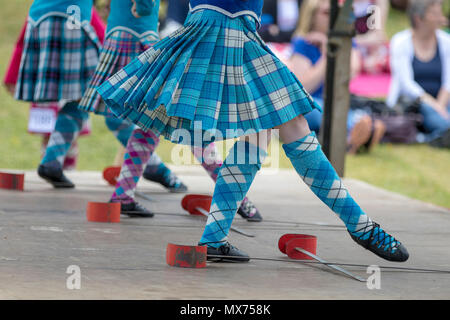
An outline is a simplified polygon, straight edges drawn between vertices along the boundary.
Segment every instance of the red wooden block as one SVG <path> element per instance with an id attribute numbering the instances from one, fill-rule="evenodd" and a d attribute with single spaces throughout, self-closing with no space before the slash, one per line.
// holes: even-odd
<path id="1" fill-rule="evenodd" d="M 312 260 L 313 258 L 301 252 L 296 250 L 295 248 L 300 248 L 311 253 L 315 255 L 317 248 L 317 239 L 315 236 L 307 235 L 302 235 L 305 237 L 300 237 L 294 238 L 287 242 L 285 250 L 289 258 L 299 260 Z"/>
<path id="2" fill-rule="evenodd" d="M 191 246 L 179 245 L 168 243 L 166 250 L 166 263 L 171 266 L 189 268 L 202 268 L 206 267 L 207 250 L 207 246 Z"/>
<path id="3" fill-rule="evenodd" d="M 0 188 L 3 189 L 16 190 L 23 191 L 24 189 L 24 174 L 14 174 L 10 173 L 0 172 Z"/>
<path id="4" fill-rule="evenodd" d="M 188 206 L 187 210 L 190 214 L 195 215 L 205 215 L 196 208 L 201 208 L 206 212 L 204 213 L 209 213 L 210 208 L 212 199 L 192 199 L 188 204 Z"/>
<path id="5" fill-rule="evenodd" d="M 286 254 L 286 243 L 291 240 L 297 238 L 304 238 L 304 236 L 306 236 L 310 237 L 309 235 L 299 234 L 285 234 L 279 238 L 278 247 L 281 252 Z"/>
<path id="6" fill-rule="evenodd" d="M 112 166 L 104 169 L 103 173 L 103 177 L 110 185 L 115 186 L 117 182 L 117 177 L 118 179 L 121 169 L 121 167 L 116 167 Z"/>
<path id="7" fill-rule="evenodd" d="M 184 210 L 188 211 L 188 204 L 191 200 L 206 199 L 210 199 L 210 203 L 212 200 L 212 196 L 199 194 L 189 194 L 184 196 L 181 202 L 181 205 Z M 209 208 L 208 209 L 209 211 Z"/>
<path id="8" fill-rule="evenodd" d="M 106 203 L 92 202 L 88 202 L 87 209 L 87 220 L 91 222 L 102 222 L 119 223 L 120 219 L 121 203 Z"/>

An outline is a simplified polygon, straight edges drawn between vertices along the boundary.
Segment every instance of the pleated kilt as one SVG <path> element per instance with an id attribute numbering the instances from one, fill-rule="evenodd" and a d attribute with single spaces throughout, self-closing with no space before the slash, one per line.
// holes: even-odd
<path id="1" fill-rule="evenodd" d="M 173 142 L 194 145 L 195 132 L 214 136 L 213 140 L 233 138 L 252 132 L 257 132 L 280 125 L 298 116 L 320 108 L 313 100 L 296 77 L 273 53 L 256 33 L 256 22 L 250 15 L 231 18 L 216 11 L 204 9 L 190 14 L 183 27 L 154 45 L 101 85 L 98 90 L 108 106 L 117 116 L 130 120 L 145 130 L 151 130 Z"/>
<path id="2" fill-rule="evenodd" d="M 106 38 L 101 51 L 98 65 L 86 91 L 80 103 L 79 108 L 84 111 L 93 112 L 97 114 L 108 115 L 112 115 L 112 113 L 106 106 L 96 89 L 110 77 L 128 64 L 135 58 L 142 53 L 159 40 L 156 33 L 152 33 L 139 37 L 125 30 L 117 30 L 110 33 Z"/>
<path id="3" fill-rule="evenodd" d="M 92 27 L 87 23 L 72 29 L 67 23 L 67 18 L 60 16 L 49 16 L 37 24 L 30 20 L 27 25 L 21 62 L 15 96 L 19 100 L 35 102 L 42 102 L 66 100 L 72 101 L 81 99 L 94 72 L 98 61 L 100 43 Z"/>

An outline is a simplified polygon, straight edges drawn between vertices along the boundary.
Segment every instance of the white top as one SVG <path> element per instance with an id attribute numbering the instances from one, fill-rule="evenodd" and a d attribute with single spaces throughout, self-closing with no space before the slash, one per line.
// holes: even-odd
<path id="1" fill-rule="evenodd" d="M 424 89 L 414 80 L 414 74 L 412 66 L 414 55 L 414 50 L 412 38 L 412 31 L 408 29 L 395 34 L 391 40 L 390 47 L 391 82 L 390 89 L 386 104 L 392 108 L 397 102 L 400 96 L 405 96 L 414 100 L 421 96 L 425 93 Z M 442 75 L 442 86 L 450 93 L 450 35 L 441 30 L 437 30 L 436 34 L 441 61 L 443 70 Z"/>

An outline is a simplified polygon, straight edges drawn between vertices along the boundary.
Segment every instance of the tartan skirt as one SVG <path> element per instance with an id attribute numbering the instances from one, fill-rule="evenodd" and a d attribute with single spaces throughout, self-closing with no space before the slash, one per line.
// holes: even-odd
<path id="1" fill-rule="evenodd" d="M 88 24 L 84 24 L 79 28 L 68 28 L 67 23 L 67 18 L 59 16 L 49 16 L 38 24 L 29 21 L 26 30 L 24 44 L 15 96 L 19 100 L 35 102 L 42 102 L 66 100 L 74 101 L 81 99 L 94 72 L 98 61 L 98 55 L 100 44 L 93 28 Z"/>
<path id="2" fill-rule="evenodd" d="M 243 16 L 232 18 L 215 11 L 206 9 L 191 13 L 182 27 L 150 48 L 100 86 L 98 90 L 108 106 L 119 118 L 127 118 L 145 130 L 152 130 L 155 134 L 164 136 L 172 142 L 193 145 L 199 131 L 214 140 L 229 139 L 275 127 L 316 108 L 321 110 L 294 75 L 271 51 L 256 32 L 256 22 L 251 16 Z"/>
<path id="3" fill-rule="evenodd" d="M 122 30 L 112 31 L 106 38 L 100 53 L 100 58 L 93 77 L 90 81 L 87 89 L 78 107 L 83 111 L 92 112 L 107 116 L 115 115 L 106 106 L 97 91 L 97 87 L 128 64 L 135 58 L 146 50 L 152 45 L 158 41 L 157 35 L 150 35 L 139 38 L 129 32 Z"/>

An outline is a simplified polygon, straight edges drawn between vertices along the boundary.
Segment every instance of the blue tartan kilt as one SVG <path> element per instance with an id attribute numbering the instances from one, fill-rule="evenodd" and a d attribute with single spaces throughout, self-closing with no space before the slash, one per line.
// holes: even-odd
<path id="1" fill-rule="evenodd" d="M 125 30 L 116 30 L 107 35 L 100 53 L 99 63 L 96 68 L 95 73 L 89 83 L 89 85 L 79 105 L 80 110 L 108 116 L 116 116 L 106 106 L 96 89 L 100 85 L 117 72 L 124 67 L 140 54 L 146 50 L 152 45 L 157 42 L 159 38 L 156 33 L 152 33 L 139 37 Z"/>
<path id="2" fill-rule="evenodd" d="M 99 87 L 98 91 L 112 111 L 120 118 L 127 118 L 145 130 L 152 130 L 155 134 L 164 136 L 172 142 L 192 145 L 195 133 L 199 131 L 212 135 L 215 140 L 235 138 L 249 132 L 257 132 L 280 125 L 298 116 L 309 112 L 316 108 L 321 110 L 294 75 L 273 53 L 256 33 L 256 21 L 250 16 L 243 16 L 232 18 L 216 11 L 205 9 L 190 14 L 182 27 L 150 48 Z M 192 134 L 186 139 L 186 131 Z"/>
<path id="3" fill-rule="evenodd" d="M 37 24 L 29 19 L 27 26 L 24 43 L 24 49 L 22 55 L 15 95 L 16 99 L 26 101 L 39 102 L 68 100 L 73 101 L 81 99 L 94 72 L 98 61 L 100 43 L 92 27 L 87 23 L 70 29 L 67 24 L 67 18 L 60 16 L 49 16 Z"/>

